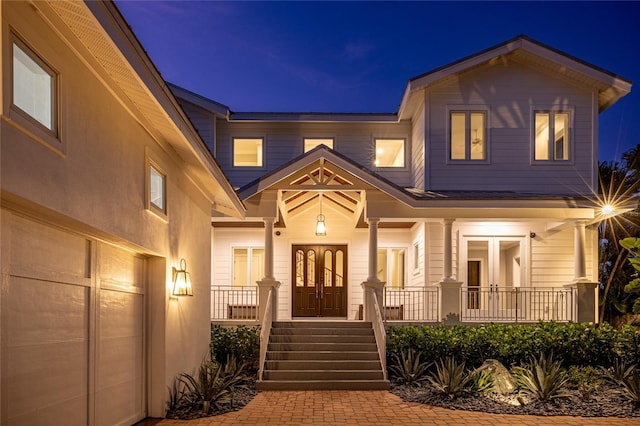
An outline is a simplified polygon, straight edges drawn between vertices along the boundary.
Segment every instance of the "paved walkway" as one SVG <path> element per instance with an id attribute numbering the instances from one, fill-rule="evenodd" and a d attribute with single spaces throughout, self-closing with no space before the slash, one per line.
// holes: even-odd
<path id="1" fill-rule="evenodd" d="M 530 426 L 563 425 L 574 426 L 591 425 L 595 426 L 640 425 L 640 419 L 561 417 L 552 417 L 513 415 L 502 415 L 444 409 L 413 403 L 406 403 L 396 396 L 386 391 L 262 391 L 246 406 L 239 411 L 218 416 L 188 421 L 164 420 L 157 424 L 162 426 L 177 425 L 299 425 L 303 424 L 320 425 L 423 425 L 462 426 L 507 425 Z"/>

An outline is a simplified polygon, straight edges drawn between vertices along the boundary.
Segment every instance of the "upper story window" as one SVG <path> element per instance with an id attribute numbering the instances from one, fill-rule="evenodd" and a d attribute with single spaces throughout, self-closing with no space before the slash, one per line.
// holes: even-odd
<path id="1" fill-rule="evenodd" d="M 149 207 L 159 213 L 166 214 L 166 176 L 155 166 L 151 164 L 149 167 Z"/>
<path id="2" fill-rule="evenodd" d="M 535 119 L 534 136 L 535 143 L 534 150 L 534 159 L 543 161 L 547 160 L 569 160 L 570 144 L 570 113 L 567 111 L 535 111 L 534 115 Z"/>
<path id="3" fill-rule="evenodd" d="M 450 160 L 487 160 L 486 126 L 486 112 L 482 111 L 450 111 Z"/>
<path id="4" fill-rule="evenodd" d="M 405 272 L 406 268 L 406 248 L 378 248 L 377 254 L 378 274 L 378 279 L 386 282 L 387 289 L 388 288 L 397 290 L 405 288 L 405 284 L 406 276 Z"/>
<path id="5" fill-rule="evenodd" d="M 396 168 L 405 166 L 405 139 L 375 139 L 375 158 L 374 165 L 379 168 L 388 167 Z"/>
<path id="6" fill-rule="evenodd" d="M 255 287 L 257 281 L 261 280 L 264 276 L 265 257 L 264 248 L 250 247 L 233 247 L 233 288 L 242 288 Z"/>
<path id="7" fill-rule="evenodd" d="M 263 167 L 263 162 L 264 142 L 262 138 L 233 138 L 233 167 Z"/>
<path id="8" fill-rule="evenodd" d="M 56 103 L 56 73 L 33 52 L 21 42 L 14 40 L 12 48 L 13 75 L 12 104 L 49 131 L 55 134 L 57 130 L 56 122 L 57 118 Z"/>
<path id="9" fill-rule="evenodd" d="M 330 138 L 304 138 L 304 151 L 305 153 L 311 150 L 320 145 L 325 145 L 330 148 L 333 149 L 334 140 Z"/>

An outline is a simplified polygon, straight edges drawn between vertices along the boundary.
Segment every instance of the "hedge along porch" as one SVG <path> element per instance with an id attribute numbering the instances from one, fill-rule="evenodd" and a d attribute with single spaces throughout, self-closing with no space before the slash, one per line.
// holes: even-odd
<path id="1" fill-rule="evenodd" d="M 212 321 L 259 320 L 265 310 L 266 288 L 274 288 L 272 320 L 312 318 L 370 319 L 373 307 L 367 294 L 377 293 L 385 320 L 428 322 L 534 322 L 541 320 L 596 322 L 597 225 L 602 218 L 597 202 L 584 197 L 532 197 L 492 193 L 440 193 L 402 189 L 326 147 L 321 146 L 240 189 L 239 193 L 248 210 L 246 221 L 223 218 L 213 219 L 213 260 Z M 326 236 L 316 236 L 316 225 L 320 213 L 324 216 Z"/>

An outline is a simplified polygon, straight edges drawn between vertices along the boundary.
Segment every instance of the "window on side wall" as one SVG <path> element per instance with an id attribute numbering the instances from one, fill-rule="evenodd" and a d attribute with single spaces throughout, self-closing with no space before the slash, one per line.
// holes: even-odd
<path id="1" fill-rule="evenodd" d="M 329 148 L 333 149 L 334 140 L 330 138 L 304 138 L 304 151 L 305 153 L 315 148 L 320 145 L 324 145 Z"/>
<path id="2" fill-rule="evenodd" d="M 264 142 L 262 138 L 233 138 L 233 167 L 263 167 L 264 161 L 263 162 Z"/>
<path id="3" fill-rule="evenodd" d="M 566 161 L 570 159 L 570 113 L 567 111 L 535 111 L 534 116 L 534 159 L 537 161 Z"/>
<path id="4" fill-rule="evenodd" d="M 375 155 L 374 166 L 380 168 L 400 168 L 405 167 L 405 139 L 380 139 L 375 139 Z"/>
<path id="5" fill-rule="evenodd" d="M 450 111 L 450 160 L 487 160 L 486 125 L 486 112 L 480 111 Z"/>
<path id="6" fill-rule="evenodd" d="M 153 211 L 162 215 L 166 215 L 167 211 L 166 206 L 166 175 L 156 166 L 150 163 L 149 168 L 149 186 L 148 190 L 149 198 L 149 208 Z"/>
<path id="7" fill-rule="evenodd" d="M 57 136 L 56 81 L 56 73 L 26 45 L 14 38 L 12 46 L 12 105 L 37 125 L 42 127 L 47 133 Z"/>
<path id="8" fill-rule="evenodd" d="M 395 290 L 405 289 L 406 273 L 406 248 L 379 248 L 377 253 L 378 279 L 386 282 L 386 287 Z"/>
<path id="9" fill-rule="evenodd" d="M 264 249 L 255 247 L 233 247 L 233 288 L 245 288 L 256 287 L 256 282 L 264 278 Z"/>

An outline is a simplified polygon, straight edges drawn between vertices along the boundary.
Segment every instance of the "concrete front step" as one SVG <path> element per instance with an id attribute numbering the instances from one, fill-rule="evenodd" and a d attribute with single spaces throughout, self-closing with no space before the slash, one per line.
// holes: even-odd
<path id="1" fill-rule="evenodd" d="M 270 360 L 266 361 L 265 368 L 267 370 L 377 370 L 379 371 L 381 367 L 380 363 L 378 359 L 372 360 L 346 360 L 340 359 L 339 363 L 334 360 Z"/>
<path id="2" fill-rule="evenodd" d="M 304 390 L 309 389 L 351 389 L 355 390 L 376 389 L 389 389 L 389 383 L 384 377 L 372 327 L 370 322 L 350 321 L 293 321 L 274 323 L 271 331 L 262 378 L 257 385 L 258 389 Z"/>
<path id="3" fill-rule="evenodd" d="M 332 335 L 273 335 L 272 333 L 270 342 L 275 343 L 336 343 L 351 343 L 355 344 L 360 343 L 364 343 L 375 344 L 375 337 L 373 334 L 369 336 L 357 335 L 340 335 L 336 334 Z"/>
<path id="4" fill-rule="evenodd" d="M 379 361 L 379 357 L 377 351 L 271 351 L 267 353 L 267 360 L 341 360 L 374 360 Z"/>
<path id="5" fill-rule="evenodd" d="M 310 351 L 314 352 L 319 351 L 343 351 L 348 352 L 357 351 L 377 351 L 377 347 L 375 343 L 268 343 L 268 351 Z"/>
<path id="6" fill-rule="evenodd" d="M 287 380 L 272 380 L 264 381 L 265 380 L 256 382 L 256 386 L 258 390 L 389 390 L 390 386 L 389 381 L 385 380 L 313 380 L 309 381 Z"/>

